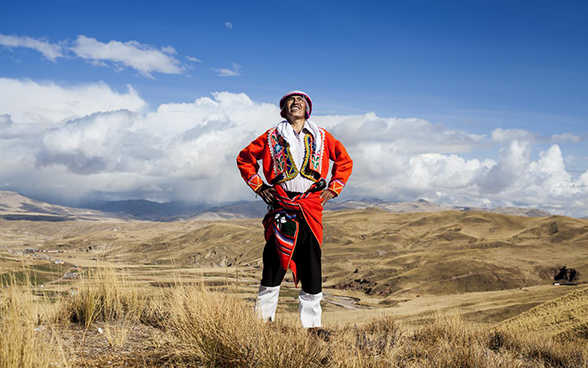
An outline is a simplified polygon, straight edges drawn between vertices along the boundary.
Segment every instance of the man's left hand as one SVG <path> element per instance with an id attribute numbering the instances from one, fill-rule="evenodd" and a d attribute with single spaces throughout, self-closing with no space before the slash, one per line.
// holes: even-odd
<path id="1" fill-rule="evenodd" d="M 321 204 L 323 207 L 326 203 L 326 202 L 335 197 L 334 193 L 327 189 L 326 189 L 322 191 L 320 197 L 322 198 L 322 202 Z"/>

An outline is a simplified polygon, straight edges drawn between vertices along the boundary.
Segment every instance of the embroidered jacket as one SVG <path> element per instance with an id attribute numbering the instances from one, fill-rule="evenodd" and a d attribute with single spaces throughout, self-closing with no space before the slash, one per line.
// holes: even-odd
<path id="1" fill-rule="evenodd" d="M 299 174 L 313 181 L 327 178 L 329 171 L 329 159 L 333 162 L 328 189 L 338 196 L 345 185 L 352 171 L 352 161 L 342 144 L 323 128 L 319 128 L 322 140 L 322 145 L 317 151 L 312 134 L 305 135 L 305 155 L 301 169 L 297 168 L 291 155 L 287 143 L 274 127 L 258 137 L 240 152 L 237 158 L 237 165 L 243 178 L 255 192 L 264 184 L 258 173 L 259 167 L 258 161 L 263 160 L 263 172 L 266 179 L 272 186 L 290 180 Z"/>

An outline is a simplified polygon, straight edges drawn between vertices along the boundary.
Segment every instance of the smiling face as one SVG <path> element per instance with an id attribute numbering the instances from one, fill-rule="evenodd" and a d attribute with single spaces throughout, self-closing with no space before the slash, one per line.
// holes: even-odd
<path id="1" fill-rule="evenodd" d="M 293 95 L 288 98 L 285 103 L 286 118 L 289 120 L 292 118 L 294 119 L 305 118 L 306 116 L 306 112 L 307 104 L 306 100 L 303 96 L 299 95 Z"/>

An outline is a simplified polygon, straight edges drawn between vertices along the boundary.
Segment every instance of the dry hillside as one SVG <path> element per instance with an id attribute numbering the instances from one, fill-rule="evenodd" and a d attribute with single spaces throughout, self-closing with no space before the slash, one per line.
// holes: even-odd
<path id="1" fill-rule="evenodd" d="M 394 313 L 410 315 L 420 311 L 425 314 L 440 308 L 446 309 L 459 308 L 472 320 L 485 323 L 495 323 L 571 291 L 565 287 L 550 286 L 558 269 L 564 266 L 577 270 L 577 282 L 584 283 L 588 274 L 588 221 L 560 216 L 536 218 L 476 212 L 389 213 L 379 209 L 329 211 L 325 212 L 325 234 L 323 250 L 324 285 L 333 310 L 359 308 L 360 312 L 348 311 L 350 320 L 364 309 L 389 307 Z M 260 219 L 243 219 L 228 221 L 182 221 L 167 223 L 120 221 L 70 221 L 57 223 L 20 221 L 0 221 L 1 248 L 0 262 L 5 272 L 18 270 L 13 261 L 21 257 L 12 252 L 28 248 L 64 251 L 68 253 L 50 256 L 50 260 L 59 258 L 72 266 L 92 267 L 105 261 L 134 270 L 136 277 L 155 285 L 172 281 L 170 269 L 181 269 L 185 275 L 209 275 L 212 283 L 227 282 L 227 275 L 238 276 L 244 293 L 253 296 L 261 271 L 261 256 L 264 243 Z M 59 276 L 60 271 L 43 269 L 48 257 L 38 253 L 25 256 L 34 261 L 43 280 Z M 288 292 L 292 285 L 287 283 L 284 293 L 294 310 L 296 291 Z"/>
<path id="2" fill-rule="evenodd" d="M 542 304 L 503 322 L 498 325 L 498 329 L 504 330 L 517 331 L 527 333 L 531 332 L 563 338 L 568 338 L 572 337 L 588 339 L 588 288 L 584 288 L 573 292 L 569 294 Z"/>

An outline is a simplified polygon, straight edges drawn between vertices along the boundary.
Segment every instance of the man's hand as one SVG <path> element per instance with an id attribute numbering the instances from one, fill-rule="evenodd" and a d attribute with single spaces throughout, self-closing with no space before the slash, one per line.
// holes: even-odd
<path id="1" fill-rule="evenodd" d="M 322 191 L 320 197 L 322 198 L 322 202 L 321 204 L 323 207 L 326 203 L 326 202 L 335 197 L 335 194 L 328 189 L 326 189 Z"/>
<path id="2" fill-rule="evenodd" d="M 261 188 L 257 191 L 257 194 L 268 204 L 273 204 L 275 201 L 275 195 L 277 195 L 277 192 L 275 188 L 267 185 L 264 183 Z"/>

